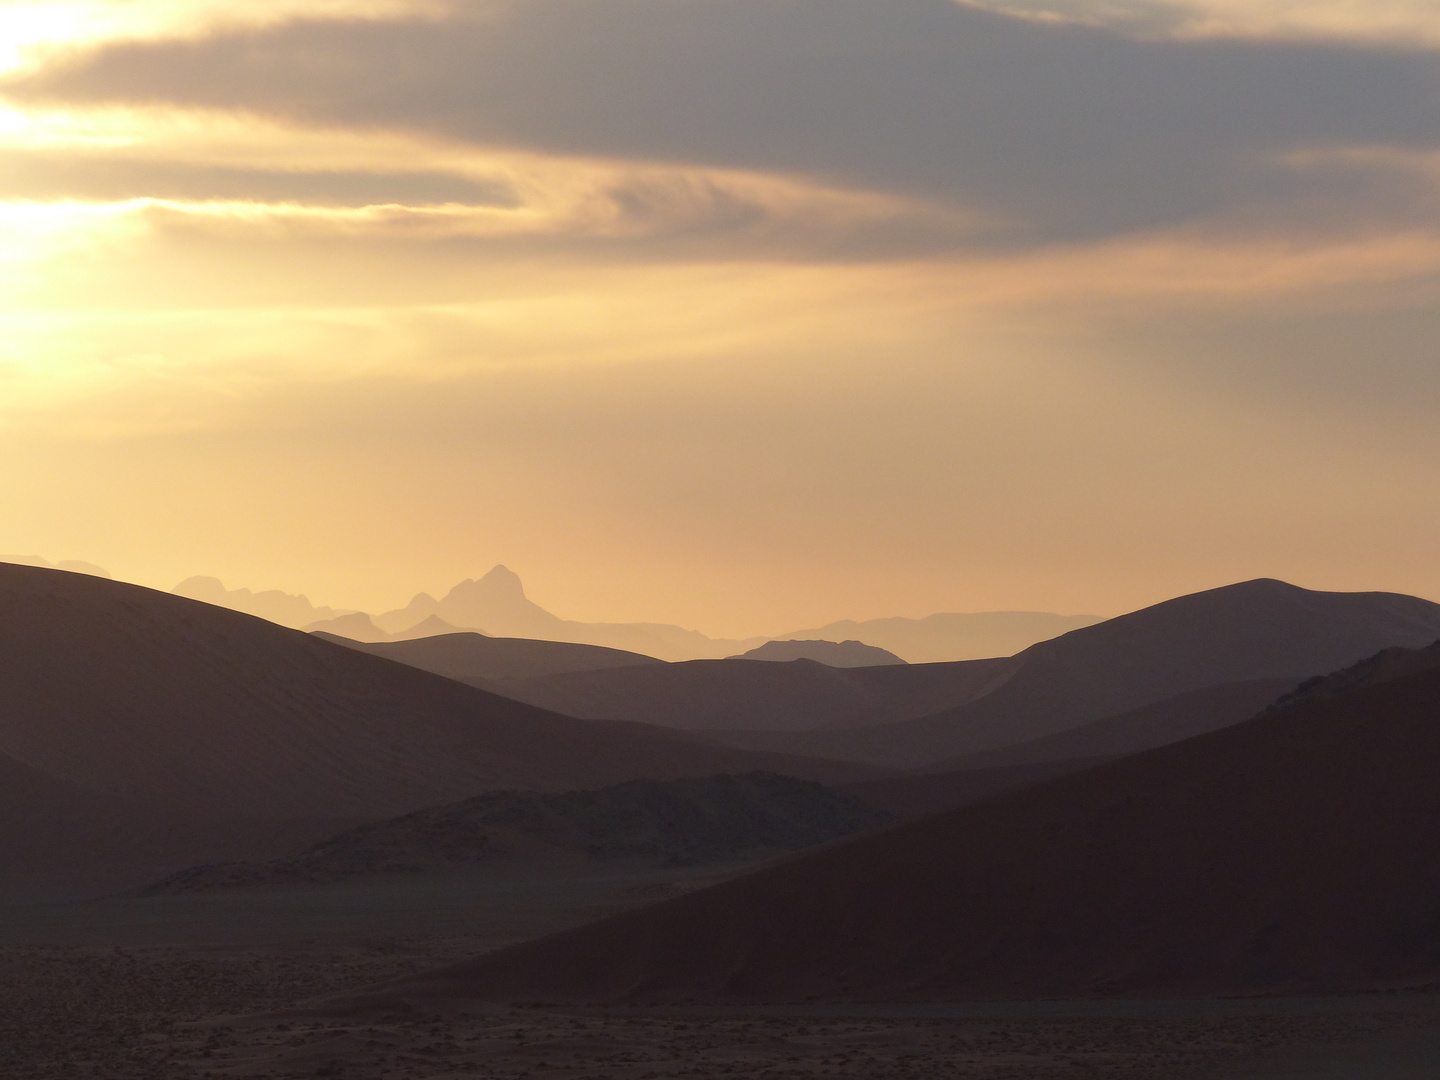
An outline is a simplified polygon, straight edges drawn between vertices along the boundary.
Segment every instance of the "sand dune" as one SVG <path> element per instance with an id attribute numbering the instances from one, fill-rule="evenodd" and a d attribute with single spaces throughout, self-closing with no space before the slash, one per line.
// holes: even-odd
<path id="1" fill-rule="evenodd" d="M 781 662 L 737 658 L 696 661 L 483 682 L 497 693 L 566 714 L 594 718 L 619 718 L 691 731 L 733 728 L 771 732 L 799 731 L 843 723 L 860 723 L 921 716 L 980 697 L 1007 676 L 1012 664 L 1006 659 L 964 661 L 948 664 L 837 668 L 809 660 Z"/>
<path id="2" fill-rule="evenodd" d="M 777 640 L 813 639 L 838 641 L 856 639 L 893 652 L 911 663 L 931 663 L 1011 655 L 1036 643 L 1103 620 L 1097 615 L 1062 615 L 1044 612 L 1004 612 L 940 613 L 917 619 L 896 617 L 865 620 L 843 620 L 820 627 L 780 635 Z"/>
<path id="3" fill-rule="evenodd" d="M 887 823 L 892 816 L 851 794 L 777 774 L 755 773 L 662 781 L 635 780 L 597 790 L 556 793 L 493 792 L 460 802 L 350 829 L 288 859 L 191 867 L 145 889 L 150 896 L 245 887 L 329 883 L 368 878 L 452 873 L 471 869 L 502 875 L 540 871 L 583 875 L 589 867 L 611 875 L 615 863 L 630 868 L 674 868 L 735 864 L 819 844 Z"/>
<path id="4" fill-rule="evenodd" d="M 744 660 L 711 660 L 485 682 L 498 693 L 570 715 L 626 719 L 702 732 L 717 742 L 753 749 L 883 763 L 899 769 L 954 769 L 972 755 L 1042 738 L 1153 705 L 1166 715 L 1114 721 L 1118 728 L 1149 725 L 1178 733 L 1151 740 L 1133 737 L 1117 751 L 1137 749 L 1207 730 L 1213 716 L 1236 722 L 1263 706 L 1268 689 L 1220 691 L 1183 702 L 1184 695 L 1247 683 L 1271 683 L 1276 695 L 1307 676 L 1334 670 L 1388 647 L 1426 645 L 1440 635 L 1440 604 L 1396 594 L 1315 592 L 1263 579 L 1187 596 L 1063 635 L 1008 658 L 837 670 L 803 661 L 763 666 Z M 1088 757 L 1113 752 L 1082 745 L 1058 756 Z"/>
<path id="5" fill-rule="evenodd" d="M 474 684 L 485 687 L 505 679 L 528 679 L 557 674 L 662 664 L 659 660 L 641 654 L 591 645 L 521 638 L 491 637 L 473 632 L 443 632 L 406 641 L 363 643 L 324 633 L 319 635 L 333 642 L 458 680 L 473 680 Z"/>
<path id="6" fill-rule="evenodd" d="M 915 772 L 848 785 L 846 790 L 906 817 L 915 817 L 969 804 L 1071 772 L 1077 772 L 1109 760 L 1183 740 L 1253 718 L 1295 686 L 1294 680 L 1261 680 L 1202 689 L 1046 737 L 959 758 Z"/>
<path id="7" fill-rule="evenodd" d="M 769 641 L 734 658 L 739 659 L 753 659 L 783 662 L 808 659 L 839 668 L 868 667 L 902 664 L 907 662 L 887 650 L 852 639 L 838 641 L 810 639 Z"/>
<path id="8" fill-rule="evenodd" d="M 1230 683 L 1195 690 L 1040 738 L 962 757 L 926 768 L 927 772 L 1013 766 L 1071 759 L 1116 757 L 1170 744 L 1247 720 L 1257 715 L 1297 685 L 1295 679 L 1283 678 Z"/>
<path id="9" fill-rule="evenodd" d="M 883 1000 L 1099 995 L 1343 991 L 1432 983 L 1440 974 L 1435 914 L 1440 908 L 1440 723 L 1440 670 L 1430 670 L 1297 705 L 1208 735 L 1110 763 L 980 804 L 856 838 L 690 895 L 395 984 L 386 994 L 504 1000 L 590 1001 Z"/>
<path id="10" fill-rule="evenodd" d="M 48 775 L 0 754 L 0 899 L 53 899 L 108 892 L 137 886 L 200 860 L 264 859 L 298 850 L 355 823 L 354 819 L 335 817 L 235 817 L 188 808 L 168 808 L 118 799 Z"/>
<path id="11" fill-rule="evenodd" d="M 6 657 L 6 688 L 0 703 L 0 753 L 50 777 L 123 802 L 190 808 L 231 816 L 379 818 L 500 788 L 564 790 L 633 779 L 767 769 L 825 780 L 849 779 L 841 766 L 717 750 L 675 733 L 616 723 L 587 722 L 545 712 L 405 665 L 392 663 L 245 615 L 155 591 L 76 574 L 0 565 L 0 654 Z"/>
<path id="12" fill-rule="evenodd" d="M 715 736 L 733 745 L 880 763 L 905 769 L 933 767 L 957 758 L 1041 738 L 1203 688 L 1259 680 L 1297 680 L 1342 668 L 1390 646 L 1422 647 L 1440 638 L 1440 604 L 1399 594 L 1315 592 L 1274 580 L 1262 579 L 1181 597 L 1038 644 L 1013 657 L 1010 675 L 989 692 L 927 716 L 876 725 L 871 717 L 846 729 L 751 734 L 730 732 Z"/>

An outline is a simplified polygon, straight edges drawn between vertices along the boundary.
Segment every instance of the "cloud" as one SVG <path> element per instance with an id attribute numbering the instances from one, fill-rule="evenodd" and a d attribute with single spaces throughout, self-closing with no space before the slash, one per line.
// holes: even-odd
<path id="1" fill-rule="evenodd" d="M 1010 14 L 1039 21 L 1064 21 L 1111 27 L 1139 36 L 1185 38 L 1216 37 L 1312 40 L 1372 41 L 1413 47 L 1418 43 L 1440 46 L 1440 14 L 1431 0 L 1204 0 L 958 0 L 974 8 Z"/>
<path id="2" fill-rule="evenodd" d="M 942 202 L 1004 222 L 1014 243 L 1092 237 L 1194 221 L 1244 205 L 1282 206 L 1307 193 L 1307 173 L 1283 165 L 1285 155 L 1313 147 L 1381 146 L 1413 151 L 1440 148 L 1440 56 L 1352 45 L 1250 41 L 1142 41 L 1093 27 L 1036 23 L 935 0 L 531 0 L 469 5 L 447 20 L 303 21 L 194 40 L 121 44 L 73 57 L 8 85 L 19 100 L 79 103 L 119 102 L 243 109 L 306 123 L 409 131 L 538 153 L 802 176 L 825 185 Z"/>
<path id="3" fill-rule="evenodd" d="M 267 26 L 300 18 L 384 19 L 400 17 L 439 16 L 449 9 L 446 0 L 267 0 L 262 4 L 235 4 L 220 0 L 0 0 L 0 71 L 22 70 L 42 65 L 57 51 L 116 40 L 170 39 L 187 36 L 199 36 L 223 28 Z"/>
<path id="4" fill-rule="evenodd" d="M 295 203 L 311 206 L 366 206 L 392 204 L 419 207 L 459 204 L 475 207 L 512 206 L 516 196 L 503 183 L 486 183 L 451 174 L 431 172 L 323 172 L 252 169 L 115 158 L 110 156 L 54 150 L 46 152 L 8 152 L 0 162 L 0 201 L 54 201 L 73 200 L 122 202 L 133 199 L 180 200 L 195 202 L 238 201 L 261 203 Z"/>

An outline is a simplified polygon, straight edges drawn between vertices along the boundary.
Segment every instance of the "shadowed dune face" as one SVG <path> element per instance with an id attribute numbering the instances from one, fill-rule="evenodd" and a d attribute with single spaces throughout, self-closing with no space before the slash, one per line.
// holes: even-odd
<path id="1" fill-rule="evenodd" d="M 892 652 L 854 639 L 839 641 L 808 639 L 772 640 L 736 658 L 788 662 L 801 659 L 808 659 L 837 668 L 869 667 L 902 664 L 907 663 Z"/>
<path id="2" fill-rule="evenodd" d="M 992 997 L 1334 991 L 1427 983 L 1440 976 L 1440 859 L 1440 671 L 1431 670 L 1274 712 L 1228 729 L 1054 780 L 999 799 L 857 838 L 685 897 L 393 985 L 391 995 L 514 1000 L 643 1002 L 956 999 Z"/>
<path id="3" fill-rule="evenodd" d="M 746 731 L 797 732 L 843 723 L 860 723 L 921 716 L 981 696 L 1007 677 L 1014 666 L 1006 658 L 923 665 L 838 668 L 807 659 L 784 662 L 730 658 L 588 671 L 563 672 L 545 676 L 485 681 L 481 684 L 507 696 L 571 715 L 620 718 L 704 733 L 743 726 Z"/>
<path id="4" fill-rule="evenodd" d="M 896 768 L 924 768 L 952 759 L 1037 739 L 1172 697 L 1221 684 L 1276 679 L 1297 680 L 1343 668 L 1390 646 L 1421 647 L 1440 638 L 1440 604 L 1402 594 L 1317 592 L 1264 578 L 1178 598 L 1043 642 L 1011 658 L 1012 674 L 989 692 L 923 716 L 843 730 L 753 735 L 724 733 L 729 744 L 884 764 Z"/>
<path id="5" fill-rule="evenodd" d="M 132 887 L 196 861 L 254 859 L 297 850 L 355 822 L 346 818 L 234 817 L 188 808 L 169 808 L 124 801 L 49 776 L 0 754 L 0 899 L 51 899 L 99 893 Z"/>
<path id="6" fill-rule="evenodd" d="M 403 665 L 389 662 L 242 614 L 142 588 L 63 572 L 0 565 L 0 654 L 6 658 L 6 687 L 0 699 L 0 751 L 32 770 L 115 799 L 240 816 L 379 818 L 500 788 L 559 790 L 597 786 L 627 779 L 769 769 L 824 780 L 853 779 L 845 767 L 714 750 L 678 735 L 632 725 L 580 721 L 521 704 Z"/>
<path id="7" fill-rule="evenodd" d="M 1042 642 L 1012 657 L 949 663 L 837 669 L 806 661 L 766 665 L 740 658 L 554 674 L 481 682 L 498 693 L 570 715 L 619 718 L 698 731 L 719 744 L 931 771 L 955 766 L 949 762 L 1068 731 L 1099 721 L 1136 711 L 1128 724 L 1140 737 L 1113 739 L 1118 745 L 1056 752 L 1050 756 L 1090 757 L 1157 746 L 1140 729 L 1174 726 L 1176 739 L 1215 727 L 1206 718 L 1218 711 L 1227 723 L 1245 719 L 1302 678 L 1343 667 L 1389 646 L 1425 646 L 1440 636 L 1440 604 L 1394 593 L 1319 593 L 1272 580 L 1258 580 L 1179 598 Z M 1137 715 L 1151 707 L 1165 716 Z"/>
<path id="8" fill-rule="evenodd" d="M 608 871 L 607 866 L 674 868 L 736 864 L 819 844 L 887 823 L 891 815 L 850 794 L 778 774 L 754 774 L 689 778 L 671 781 L 636 780 L 598 790 L 557 793 L 498 792 L 345 831 L 292 858 L 262 863 L 195 866 L 145 889 L 149 895 L 218 890 L 255 885 L 314 884 L 399 875 L 445 874 L 475 866 L 500 875 L 561 869 L 578 874 Z"/>
<path id="9" fill-rule="evenodd" d="M 321 632 L 327 640 L 455 679 L 481 682 L 505 679 L 524 679 L 573 672 L 581 672 L 663 664 L 659 660 L 641 654 L 591 645 L 534 639 L 490 637 L 476 632 L 446 632 L 405 641 L 362 643 Z"/>

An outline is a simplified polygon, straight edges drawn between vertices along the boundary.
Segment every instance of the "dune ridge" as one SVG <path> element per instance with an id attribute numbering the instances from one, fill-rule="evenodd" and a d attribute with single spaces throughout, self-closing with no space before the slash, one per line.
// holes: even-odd
<path id="1" fill-rule="evenodd" d="M 0 564 L 0 652 L 7 660 L 6 694 L 0 697 L 0 753 L 45 776 L 122 802 L 240 817 L 379 818 L 500 788 L 565 790 L 627 780 L 765 769 L 824 780 L 859 779 L 850 766 L 717 749 L 678 733 L 631 724 L 579 720 L 521 704 L 412 667 L 381 659 L 243 614 L 141 587 L 53 570 Z"/>
<path id="2" fill-rule="evenodd" d="M 684 897 L 394 984 L 376 997 L 617 1002 L 924 1000 L 1173 994 L 1328 993 L 1427 985 L 1440 978 L 1440 863 L 1432 857 L 1440 842 L 1440 724 L 1440 670 L 1427 670 L 1266 714 L 1255 720 L 1053 780 L 990 801 L 868 834 Z"/>

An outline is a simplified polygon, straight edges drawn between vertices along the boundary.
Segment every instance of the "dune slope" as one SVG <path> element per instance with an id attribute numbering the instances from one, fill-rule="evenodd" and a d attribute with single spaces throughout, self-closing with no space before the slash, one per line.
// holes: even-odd
<path id="1" fill-rule="evenodd" d="M 501 788 L 561 790 L 597 786 L 631 779 L 767 769 L 822 780 L 856 779 L 844 766 L 717 750 L 676 733 L 627 724 L 591 722 L 561 716 L 223 608 L 112 581 L 22 566 L 0 565 L 0 655 L 5 656 L 5 693 L 0 696 L 0 754 L 59 781 L 114 799 L 238 816 L 380 818 Z"/>
<path id="2" fill-rule="evenodd" d="M 740 862 L 819 844 L 886 823 L 891 815 L 857 798 L 813 782 L 759 772 L 662 781 L 635 780 L 597 790 L 556 793 L 496 792 L 347 830 L 290 859 L 193 867 L 148 887 L 151 894 L 205 891 L 255 885 L 327 883 L 374 876 L 444 873 L 471 866 L 502 874 L 565 866 L 573 873 L 592 864 L 622 863 L 629 866 L 684 867 Z"/>
<path id="3" fill-rule="evenodd" d="M 491 637 L 473 632 L 448 632 L 402 641 L 363 643 L 322 632 L 321 636 L 333 642 L 459 680 L 475 680 L 477 685 L 503 679 L 525 679 L 570 672 L 580 672 L 658 664 L 663 662 L 641 654 L 591 645 L 533 639 Z"/>
<path id="4" fill-rule="evenodd" d="M 878 763 L 906 770 L 1033 740 L 1206 687 L 1271 679 L 1302 679 L 1343 668 L 1390 646 L 1421 647 L 1440 639 L 1440 604 L 1401 594 L 1316 592 L 1268 578 L 1181 597 L 1042 642 L 1011 658 L 1013 672 L 990 692 L 926 716 L 831 730 L 716 736 L 733 745 Z"/>
<path id="5" fill-rule="evenodd" d="M 860 837 L 667 903 L 493 954 L 396 985 L 388 993 L 507 1000 L 592 1001 L 878 1000 L 1145 994 L 1214 994 L 1361 990 L 1432 982 L 1440 972 L 1440 744 L 1440 670 L 1429 670 L 1268 713 L 1255 720 L 1048 782 L 994 800 Z"/>

